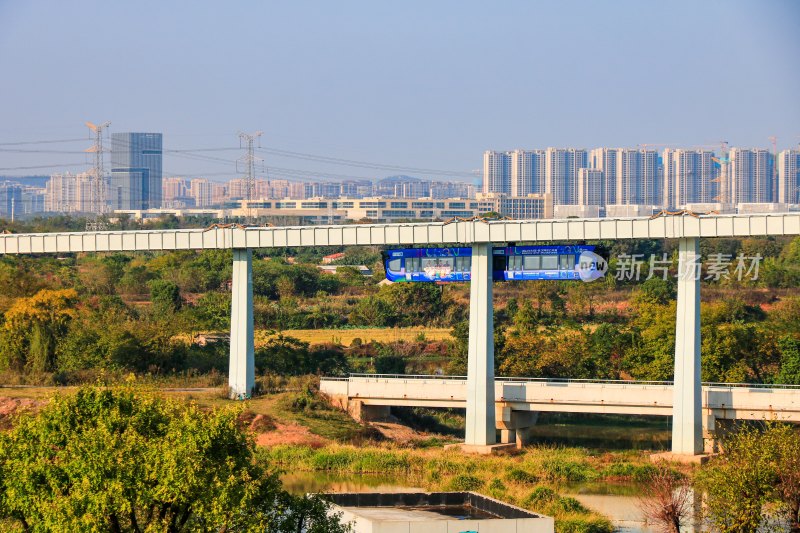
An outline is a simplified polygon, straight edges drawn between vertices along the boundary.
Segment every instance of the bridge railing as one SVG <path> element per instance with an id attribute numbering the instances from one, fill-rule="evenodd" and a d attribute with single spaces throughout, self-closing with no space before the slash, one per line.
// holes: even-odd
<path id="1" fill-rule="evenodd" d="M 673 381 L 653 381 L 593 379 L 549 378 L 521 377 L 496 377 L 495 380 L 499 382 L 514 382 L 594 384 L 625 385 L 646 385 L 673 386 Z M 446 375 L 386 374 L 352 373 L 347 377 L 322 377 L 326 380 L 347 381 L 354 378 L 361 379 L 391 379 L 414 380 L 457 380 L 466 381 L 467 376 Z M 736 383 L 702 382 L 703 387 L 723 388 L 781 389 L 800 390 L 800 385 L 782 384 Z"/>

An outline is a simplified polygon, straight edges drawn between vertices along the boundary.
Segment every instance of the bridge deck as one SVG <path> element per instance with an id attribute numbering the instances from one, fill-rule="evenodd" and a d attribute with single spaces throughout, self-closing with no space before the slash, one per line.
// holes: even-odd
<path id="1" fill-rule="evenodd" d="M 692 216 L 579 219 L 549 220 L 471 221 L 383 224 L 326 225 L 298 227 L 266 227 L 157 230 L 23 234 L 0 235 L 0 254 L 70 253 L 79 252 L 254 248 L 271 248 L 291 246 L 464 244 L 481 243 L 635 239 L 787 235 L 800 235 L 800 213 L 781 214 Z"/>
<path id="2" fill-rule="evenodd" d="M 551 380 L 524 378 L 498 378 L 495 382 L 496 404 L 510 407 L 516 411 L 533 411 L 655 415 L 672 416 L 673 388 L 670 382 L 603 381 L 583 380 Z M 348 378 L 322 378 L 321 389 L 326 394 L 360 401 L 369 405 L 448 407 L 466 407 L 466 377 L 426 376 L 354 375 Z M 775 419 L 800 422 L 800 386 L 770 386 L 746 384 L 704 384 L 702 388 L 702 405 L 704 414 L 720 419 Z"/>

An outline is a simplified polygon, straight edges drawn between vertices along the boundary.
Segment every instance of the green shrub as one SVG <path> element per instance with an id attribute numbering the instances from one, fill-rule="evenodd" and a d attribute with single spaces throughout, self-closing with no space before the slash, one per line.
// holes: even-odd
<path id="1" fill-rule="evenodd" d="M 635 481 L 644 482 L 648 481 L 657 471 L 656 467 L 652 465 L 635 465 L 631 463 L 612 463 L 601 472 L 601 477 L 606 478 L 624 478 L 631 479 Z"/>
<path id="2" fill-rule="evenodd" d="M 501 480 L 496 478 L 491 481 L 489 485 L 489 489 L 492 490 L 500 491 L 504 491 L 506 490 L 506 486 L 505 485 Z"/>
<path id="3" fill-rule="evenodd" d="M 604 518 L 596 516 L 587 516 L 580 513 L 575 515 L 570 515 L 558 518 L 555 522 L 555 533 L 613 533 L 615 529 L 611 522 Z"/>
<path id="4" fill-rule="evenodd" d="M 522 484 L 534 484 L 538 482 L 538 477 L 524 470 L 516 468 L 512 468 L 506 475 L 506 479 L 511 482 Z"/>
<path id="5" fill-rule="evenodd" d="M 543 462 L 541 466 L 547 480 L 552 481 L 558 481 L 575 482 L 588 481 L 596 478 L 597 474 L 589 465 L 582 463 L 573 461 L 558 459 L 551 459 Z"/>
<path id="6" fill-rule="evenodd" d="M 528 496 L 525 500 L 525 505 L 530 506 L 542 506 L 547 505 L 555 501 L 559 498 L 558 494 L 552 489 L 548 487 L 541 486 L 535 488 Z"/>
<path id="7" fill-rule="evenodd" d="M 472 491 L 479 490 L 483 487 L 484 483 L 482 480 L 474 476 L 466 474 L 461 474 L 452 478 L 449 484 L 449 489 L 456 491 Z"/>
<path id="8" fill-rule="evenodd" d="M 587 513 L 590 511 L 585 507 L 576 499 L 572 497 L 559 496 L 557 500 L 550 504 L 548 509 L 552 514 L 557 515 L 564 513 Z"/>

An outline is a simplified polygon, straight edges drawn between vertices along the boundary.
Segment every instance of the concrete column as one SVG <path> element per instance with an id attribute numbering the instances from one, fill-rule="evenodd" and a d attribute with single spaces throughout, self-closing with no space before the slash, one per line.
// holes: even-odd
<path id="1" fill-rule="evenodd" d="M 252 249 L 233 249 L 232 305 L 230 343 L 229 384 L 229 396 L 234 399 L 243 399 L 248 398 L 252 395 L 255 383 L 254 352 L 253 288 L 252 275 Z"/>
<path id="2" fill-rule="evenodd" d="M 682 455 L 697 455 L 703 453 L 703 437 L 701 409 L 701 366 L 700 349 L 701 345 L 700 314 L 700 259 L 698 238 L 684 238 L 679 240 L 679 269 L 677 293 L 677 312 L 675 354 L 673 420 L 672 439 L 672 453 Z"/>
<path id="3" fill-rule="evenodd" d="M 484 446 L 496 443 L 495 417 L 494 361 L 492 277 L 492 246 L 488 244 L 475 244 L 472 248 L 469 327 L 469 338 L 465 444 L 469 446 Z"/>

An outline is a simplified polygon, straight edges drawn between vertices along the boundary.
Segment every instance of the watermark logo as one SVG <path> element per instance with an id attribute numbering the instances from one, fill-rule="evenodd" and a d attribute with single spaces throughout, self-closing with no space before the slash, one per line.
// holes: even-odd
<path id="1" fill-rule="evenodd" d="M 602 257 L 590 251 L 583 251 L 579 257 L 578 263 L 576 269 L 581 280 L 585 282 L 591 282 L 604 276 L 608 270 L 608 262 Z"/>
<path id="2" fill-rule="evenodd" d="M 759 253 L 754 256 L 748 256 L 741 254 L 735 257 L 729 254 L 714 253 L 707 256 L 704 263 L 700 255 L 694 255 L 686 257 L 677 264 L 677 270 L 672 275 L 676 278 L 686 280 L 703 280 L 716 282 L 734 279 L 741 281 L 748 278 L 752 281 L 758 281 L 760 265 L 763 258 Z M 665 253 L 660 256 L 652 254 L 647 261 L 644 254 L 622 254 L 617 257 L 615 279 L 622 281 L 639 281 L 643 278 L 642 265 L 648 265 L 645 279 L 659 278 L 665 281 L 670 275 L 670 267 L 674 267 L 673 261 Z"/>

